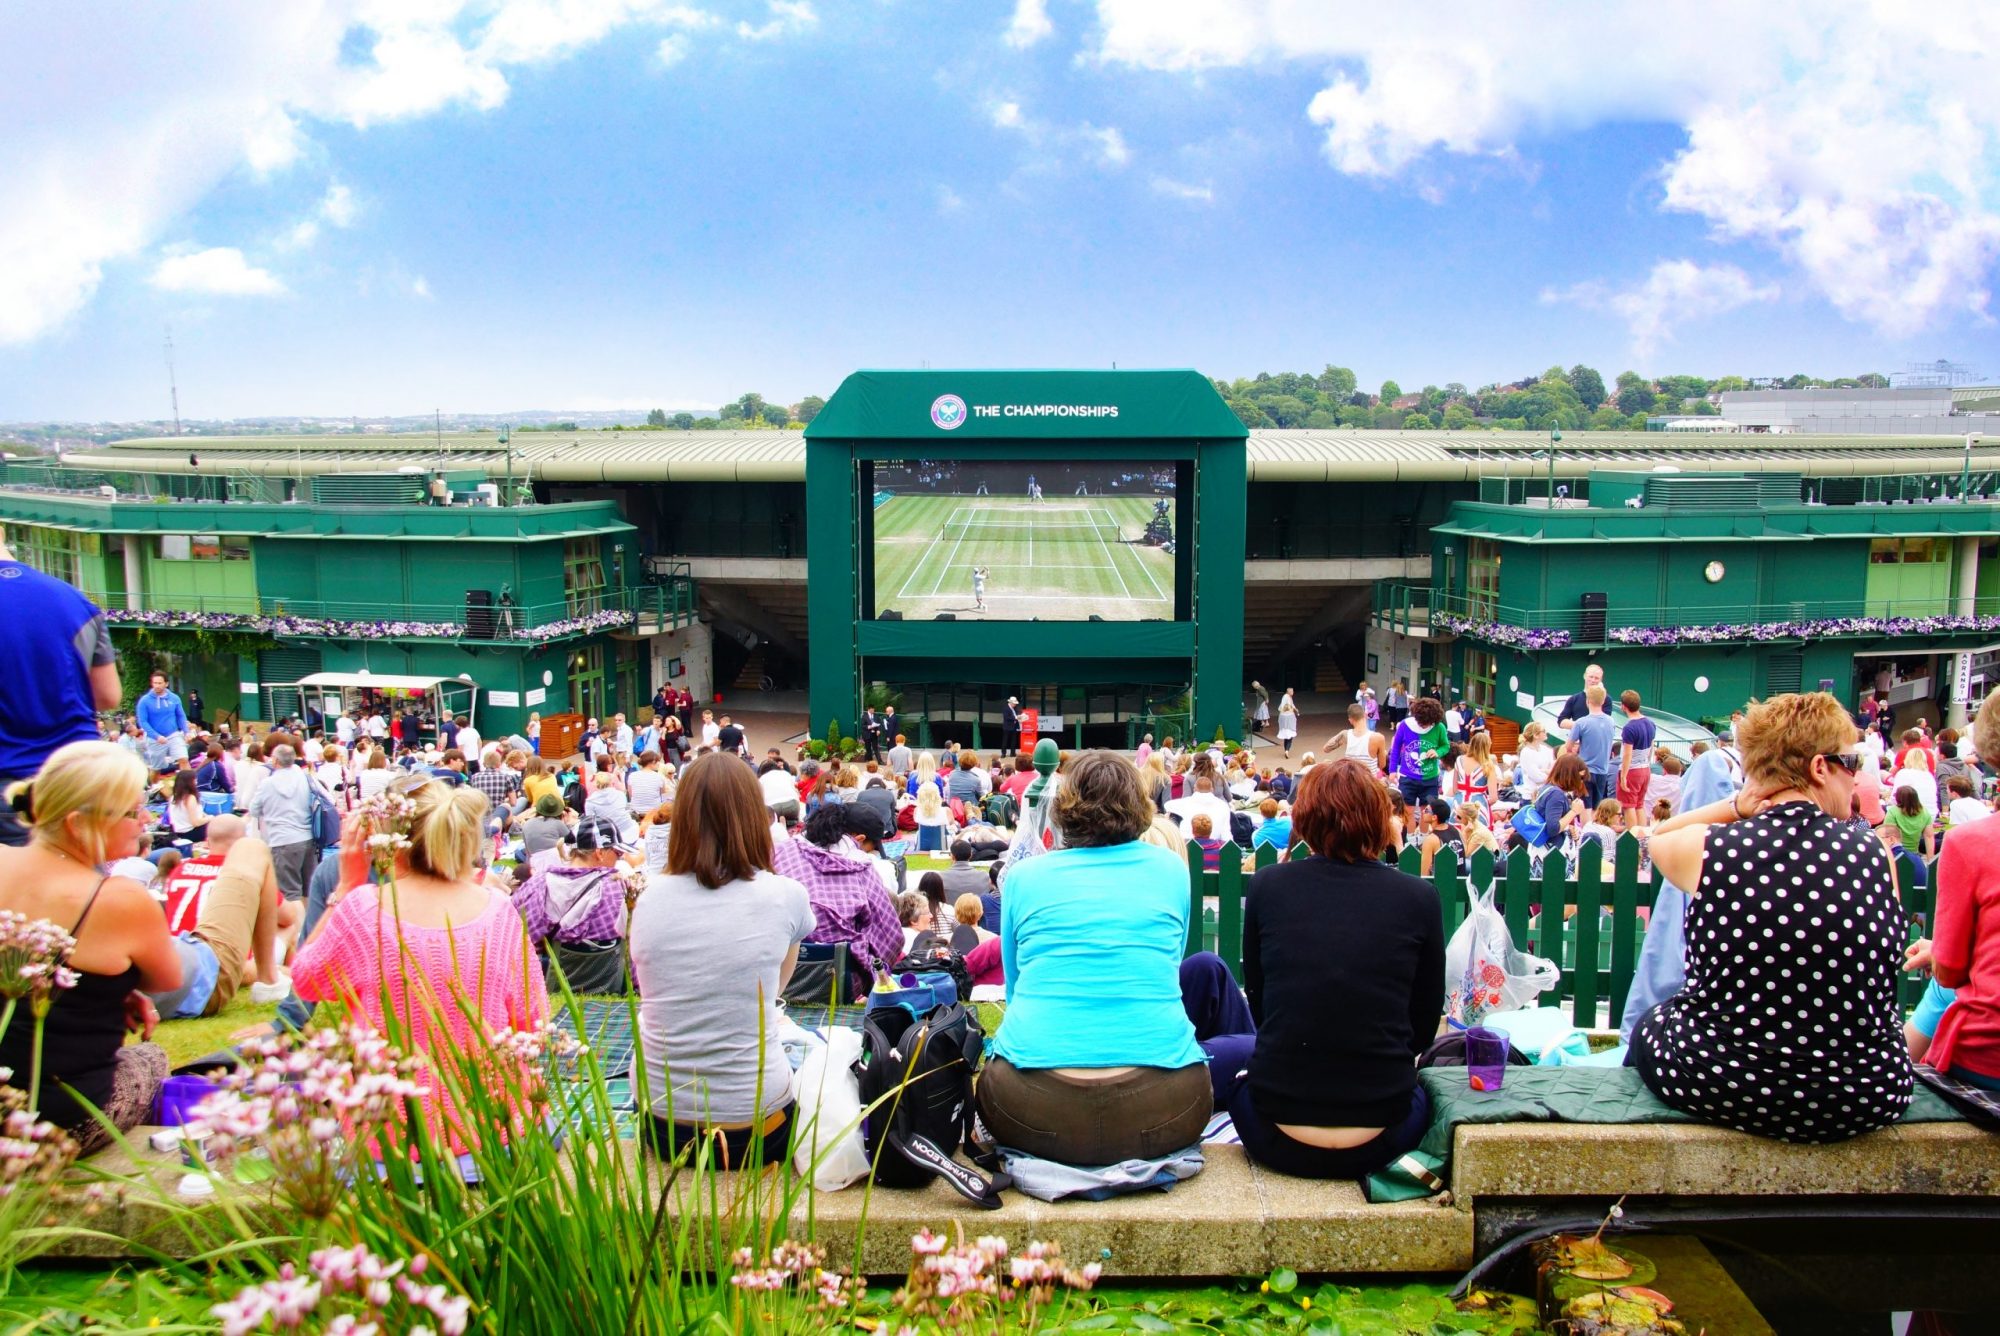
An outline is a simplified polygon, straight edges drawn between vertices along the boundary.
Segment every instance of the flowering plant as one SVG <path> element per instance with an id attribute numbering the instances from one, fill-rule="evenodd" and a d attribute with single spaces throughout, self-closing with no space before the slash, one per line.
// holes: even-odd
<path id="1" fill-rule="evenodd" d="M 1549 650 L 1566 648 L 1573 642 L 1571 632 L 1557 628 L 1517 627 L 1491 621 L 1484 621 L 1449 612 L 1439 611 L 1433 614 L 1433 625 L 1442 630 L 1510 648 L 1529 650 Z"/>
<path id="2" fill-rule="evenodd" d="M 105 614 L 111 625 L 159 630 L 186 630 L 216 632 L 249 632 L 277 637 L 375 640 L 401 638 L 465 640 L 469 629 L 464 621 L 338 619 L 282 614 L 266 614 L 114 609 Z M 634 614 L 620 609 L 608 609 L 582 616 L 566 618 L 533 626 L 518 626 L 503 634 L 515 639 L 539 642 L 633 624 Z"/>
<path id="3" fill-rule="evenodd" d="M 32 919 L 13 911 L 0 911 L 0 995 L 6 999 L 0 1010 L 0 1038 L 10 1029 L 17 1004 L 26 997 L 35 1023 L 29 1084 L 26 1094 L 26 1107 L 38 1108 L 43 1049 L 43 1026 L 56 992 L 74 987 L 80 976 L 65 963 L 76 940 L 56 923 L 45 919 Z"/>
<path id="4" fill-rule="evenodd" d="M 247 1336 L 269 1324 L 277 1330 L 312 1331 L 328 1336 L 384 1336 L 393 1331 L 461 1336 L 470 1324 L 470 1299 L 452 1293 L 443 1285 L 421 1283 L 430 1262 L 424 1254 L 388 1262 L 361 1243 L 347 1248 L 325 1247 L 311 1253 L 306 1276 L 288 1262 L 274 1279 L 243 1288 L 234 1299 L 214 1305 L 208 1312 L 220 1322 L 224 1336 Z"/>
<path id="5" fill-rule="evenodd" d="M 1611 628 L 1606 635 L 1614 643 L 1652 647 L 1786 639 L 1808 640 L 1851 636 L 1930 635 L 1957 633 L 1989 634 L 2000 630 L 2000 616 L 1986 615 L 1915 616 L 1812 618 L 1773 622 Z"/>
<path id="6" fill-rule="evenodd" d="M 212 1136 L 217 1153 L 227 1161 L 247 1142 L 256 1142 L 268 1151 L 280 1189 L 295 1208 L 311 1219 L 325 1219 L 333 1213 L 354 1173 L 355 1147 L 395 1120 L 404 1101 L 430 1093 L 420 1079 L 420 1060 L 399 1052 L 375 1031 L 353 1024 L 344 1027 L 249 1039 L 238 1048 L 244 1063 L 227 1077 L 223 1088 L 200 1103 L 188 1128 L 196 1137 Z"/>

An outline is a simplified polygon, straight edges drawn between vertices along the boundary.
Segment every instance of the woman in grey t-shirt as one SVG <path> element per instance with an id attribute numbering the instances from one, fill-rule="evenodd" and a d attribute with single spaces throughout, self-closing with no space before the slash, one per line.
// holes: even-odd
<path id="1" fill-rule="evenodd" d="M 717 1136 L 716 1162 L 730 1166 L 781 1162 L 789 1152 L 794 1102 L 791 1069 L 779 1043 L 776 1000 L 796 964 L 799 945 L 817 924 L 805 890 L 797 881 L 773 873 L 769 819 L 756 778 L 736 757 L 713 754 L 694 761 L 681 776 L 674 804 L 665 873 L 652 879 L 632 911 L 629 938 L 633 975 L 640 994 L 640 1053 L 632 1074 L 648 1114 L 641 1130 L 654 1149 L 668 1157 L 710 1132 Z"/>

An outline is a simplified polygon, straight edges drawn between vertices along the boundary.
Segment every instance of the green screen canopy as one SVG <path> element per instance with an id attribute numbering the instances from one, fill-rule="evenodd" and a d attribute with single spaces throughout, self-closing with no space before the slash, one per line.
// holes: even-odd
<path id="1" fill-rule="evenodd" d="M 1099 371 L 857 371 L 846 378 L 804 433 L 808 440 L 909 440 L 949 445 L 952 441 L 1020 438 L 1245 439 L 1247 431 L 1203 375 L 1191 370 Z"/>

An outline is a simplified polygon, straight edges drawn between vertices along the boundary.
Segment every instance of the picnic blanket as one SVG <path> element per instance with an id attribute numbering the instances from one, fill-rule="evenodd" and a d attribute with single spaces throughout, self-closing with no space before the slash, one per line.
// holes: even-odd
<path id="1" fill-rule="evenodd" d="M 630 1074 L 635 1045 L 632 1027 L 634 1011 L 623 998 L 578 1000 L 579 1019 L 566 1007 L 558 1006 L 553 1021 L 561 1029 L 589 1046 L 605 1079 L 606 1098 L 613 1122 L 621 1139 L 631 1139 L 636 1133 L 639 1114 Z M 581 1082 L 587 1071 L 574 1057 L 557 1061 L 556 1072 L 566 1078 L 554 1092 L 554 1115 L 564 1124 L 593 1124 L 603 1121 L 604 1110 Z M 806 1030 L 823 1029 L 830 1025 L 859 1030 L 866 1008 L 856 1005 L 831 1008 L 823 1005 L 788 1005 L 783 1009 L 790 1020 Z"/>
<path id="2" fill-rule="evenodd" d="M 1414 1153 L 1435 1164 L 1430 1170 L 1437 1180 L 1433 1193 L 1449 1185 L 1456 1127 L 1467 1123 L 1552 1122 L 1587 1124 L 1688 1123 L 1698 1121 L 1664 1103 L 1646 1088 L 1635 1068 L 1553 1067 L 1508 1067 L 1501 1090 L 1482 1092 L 1469 1089 L 1465 1068 L 1439 1066 L 1418 1072 L 1432 1105 L 1431 1125 Z M 1963 1115 L 1921 1081 L 1914 1086 L 1912 1102 L 1901 1123 L 1964 1121 Z"/>

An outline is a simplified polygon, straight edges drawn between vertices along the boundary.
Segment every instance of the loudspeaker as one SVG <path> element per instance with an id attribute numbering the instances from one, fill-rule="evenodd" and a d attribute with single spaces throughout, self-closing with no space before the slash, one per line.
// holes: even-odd
<path id="1" fill-rule="evenodd" d="M 955 621 L 955 614 L 948 612 L 942 612 L 935 615 L 934 621 Z"/>
<path id="2" fill-rule="evenodd" d="M 900 610 L 888 609 L 880 613 L 878 620 L 883 621 L 902 621 L 905 617 Z"/>
<path id="3" fill-rule="evenodd" d="M 489 640 L 495 635 L 494 595 L 491 590 L 476 589 L 467 591 L 465 621 L 467 638 Z"/>
<path id="4" fill-rule="evenodd" d="M 1608 600 L 1607 592 L 1584 592 L 1580 597 L 1579 639 L 1590 644 L 1605 640 Z"/>

